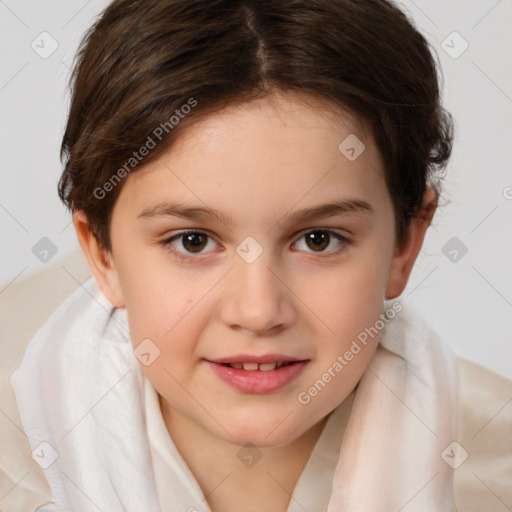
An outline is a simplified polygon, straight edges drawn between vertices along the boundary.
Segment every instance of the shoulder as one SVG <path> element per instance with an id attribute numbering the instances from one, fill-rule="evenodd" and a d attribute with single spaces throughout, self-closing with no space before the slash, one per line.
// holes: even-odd
<path id="1" fill-rule="evenodd" d="M 454 470 L 454 482 L 457 510 L 461 512 L 475 512 L 484 510 L 505 511 L 512 510 L 512 381 L 505 378 L 482 366 L 462 358 L 458 358 L 459 388 L 459 442 L 462 455 L 468 457 Z"/>
<path id="2" fill-rule="evenodd" d="M 8 284 L 0 296 L 0 305 L 2 330 L 0 340 L 0 512 L 34 511 L 38 507 L 53 500 L 50 488 L 41 468 L 32 457 L 30 445 L 23 429 L 14 394 L 9 381 L 11 375 L 20 364 L 29 341 L 55 309 L 90 275 L 81 254 L 75 253 L 57 265 L 48 268 L 43 272 L 21 281 Z"/>

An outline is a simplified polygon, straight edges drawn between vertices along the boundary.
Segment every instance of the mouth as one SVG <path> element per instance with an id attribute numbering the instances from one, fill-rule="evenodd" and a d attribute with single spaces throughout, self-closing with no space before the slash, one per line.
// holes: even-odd
<path id="1" fill-rule="evenodd" d="M 247 357 L 236 357 L 229 360 L 206 361 L 215 373 L 221 380 L 237 390 L 244 393 L 257 394 L 266 394 L 278 391 L 287 386 L 300 375 L 309 362 L 308 358 L 304 360 L 285 358 L 276 358 L 271 361 L 269 356 L 264 357 L 260 357 L 258 362 L 255 357 L 249 357 L 249 362 Z"/>

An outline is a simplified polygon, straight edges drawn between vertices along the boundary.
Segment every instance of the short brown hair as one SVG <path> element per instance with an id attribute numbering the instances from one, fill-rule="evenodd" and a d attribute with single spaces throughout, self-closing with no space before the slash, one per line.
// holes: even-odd
<path id="1" fill-rule="evenodd" d="M 59 196 L 70 209 L 84 211 L 96 237 L 105 248 L 111 250 L 109 227 L 113 208 L 127 173 L 137 167 L 133 154 L 144 146 L 159 127 L 161 137 L 141 163 L 146 165 L 167 150 L 185 128 L 202 117 L 230 105 L 264 97 L 275 90 L 305 93 L 340 107 L 370 128 L 385 163 L 385 178 L 395 212 L 397 244 L 402 244 L 410 218 L 418 213 L 427 184 L 434 186 L 439 196 L 438 173 L 445 168 L 452 149 L 453 122 L 450 114 L 441 106 L 437 67 L 427 42 L 404 13 L 390 2 L 383 0 L 179 0 L 116 0 L 108 6 L 82 40 L 70 78 L 71 106 L 61 149 L 61 158 L 65 165 L 59 184 Z"/>

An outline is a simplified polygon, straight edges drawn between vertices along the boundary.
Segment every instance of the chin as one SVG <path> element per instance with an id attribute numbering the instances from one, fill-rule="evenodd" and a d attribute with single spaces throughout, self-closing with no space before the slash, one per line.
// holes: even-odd
<path id="1" fill-rule="evenodd" d="M 291 443 L 304 433 L 304 423 L 297 424 L 289 422 L 294 414 L 290 414 L 288 418 L 284 415 L 277 417 L 269 416 L 256 422 L 252 419 L 236 420 L 232 418 L 226 418 L 222 424 L 227 426 L 228 433 L 217 425 L 215 425 L 214 434 L 231 444 L 239 446 L 251 445 L 255 447 L 266 448 L 285 446 Z"/>
<path id="2" fill-rule="evenodd" d="M 295 441 L 298 436 L 286 435 L 276 436 L 270 435 L 269 437 L 268 432 L 255 432 L 249 435 L 232 435 L 234 437 L 224 436 L 226 441 L 236 446 L 251 446 L 257 448 L 277 448 L 286 446 Z"/>

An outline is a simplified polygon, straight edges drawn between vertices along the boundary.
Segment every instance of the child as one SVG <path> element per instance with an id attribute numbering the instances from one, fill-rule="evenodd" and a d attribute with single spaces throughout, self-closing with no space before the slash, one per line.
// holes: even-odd
<path id="1" fill-rule="evenodd" d="M 451 116 L 441 107 L 436 65 L 425 40 L 397 7 L 384 0 L 251 1 L 247 0 L 115 0 L 85 36 L 72 76 L 73 95 L 61 152 L 66 164 L 59 186 L 60 196 L 72 211 L 75 230 L 94 277 L 59 308 L 32 341 L 11 381 L 33 458 L 44 471 L 50 492 L 38 504 L 38 511 L 197 511 L 228 512 L 452 510 L 487 510 L 512 503 L 506 479 L 511 469 L 503 467 L 494 481 L 481 466 L 470 466 L 465 459 L 483 457 L 464 433 L 466 420 L 480 426 L 488 420 L 497 446 L 506 446 L 508 423 L 474 417 L 460 382 L 472 366 L 456 359 L 401 295 L 437 206 L 440 174 L 449 159 L 453 138 Z M 492 385 L 510 398 L 510 383 L 496 377 Z"/>

